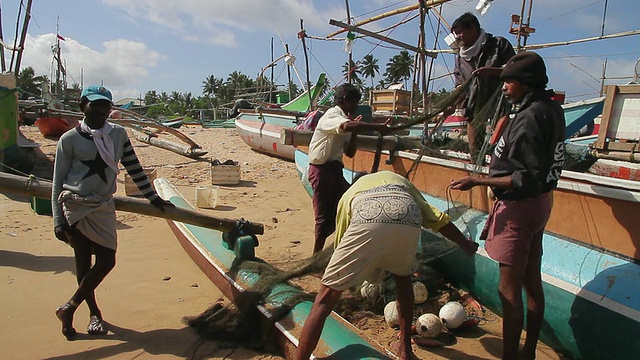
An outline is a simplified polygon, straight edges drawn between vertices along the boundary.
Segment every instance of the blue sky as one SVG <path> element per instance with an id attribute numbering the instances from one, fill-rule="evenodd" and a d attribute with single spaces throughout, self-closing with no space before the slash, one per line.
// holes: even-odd
<path id="1" fill-rule="evenodd" d="M 289 44 L 290 51 L 297 57 L 296 67 L 304 78 L 304 55 L 297 36 L 302 18 L 308 35 L 323 37 L 338 29 L 328 24 L 329 19 L 346 21 L 345 1 L 341 0 L 226 0 L 82 0 L 35 0 L 21 67 L 32 66 L 38 74 L 50 74 L 52 59 L 50 47 L 55 41 L 56 21 L 59 16 L 59 32 L 66 40 L 61 43 L 62 57 L 66 63 L 69 83 L 101 83 L 113 90 L 115 98 L 143 96 L 148 90 L 190 92 L 195 96 L 202 95 L 202 82 L 210 75 L 225 78 L 233 71 L 239 71 L 253 78 L 271 61 L 271 39 L 274 38 L 274 58 L 284 54 L 283 42 Z M 633 77 L 635 61 L 640 57 L 640 35 L 538 50 L 547 63 L 551 88 L 566 91 L 568 100 L 577 100 L 597 96 L 603 64 L 607 58 L 606 77 Z M 534 0 L 531 23 L 536 30 L 527 44 L 537 44 L 597 36 L 601 34 L 605 0 Z M 310 55 L 310 74 L 312 81 L 322 72 L 327 72 L 333 85 L 341 81 L 341 68 L 348 58 L 340 41 L 308 40 Z M 608 0 L 604 34 L 640 29 L 640 0 Z M 519 14 L 521 6 L 520 0 L 495 0 L 485 17 L 478 15 L 483 28 L 488 32 L 506 37 L 515 45 L 515 37 L 508 34 L 511 14 Z M 350 0 L 349 4 L 353 21 L 357 22 L 385 11 L 415 4 L 415 1 Z M 357 61 L 370 52 L 379 60 L 381 77 L 388 59 L 401 50 L 373 39 L 357 39 L 353 49 L 353 59 Z M 13 43 L 19 0 L 1 1 L 4 42 Z M 443 6 L 441 13 L 449 24 L 465 11 L 473 11 L 478 0 L 453 0 Z M 418 23 L 416 19 L 395 29 L 388 36 L 413 45 L 417 43 Z M 416 13 L 412 12 L 393 16 L 387 20 L 362 26 L 373 31 L 384 29 Z M 453 55 L 443 54 L 435 61 L 435 77 L 448 73 L 453 65 Z M 427 23 L 427 45 L 433 46 L 437 18 L 431 15 Z M 282 62 L 273 70 L 277 84 L 286 84 L 286 69 Z M 448 76 L 434 82 L 435 89 L 453 87 Z M 608 79 L 605 84 L 626 83 L 631 79 Z M 440 48 L 447 45 L 440 39 Z"/>

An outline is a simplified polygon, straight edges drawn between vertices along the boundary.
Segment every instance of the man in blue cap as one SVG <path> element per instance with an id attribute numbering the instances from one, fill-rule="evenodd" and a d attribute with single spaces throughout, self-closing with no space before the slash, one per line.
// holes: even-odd
<path id="1" fill-rule="evenodd" d="M 126 131 L 122 126 L 107 122 L 112 106 L 112 94 L 106 87 L 91 84 L 81 93 L 80 107 L 85 116 L 79 127 L 70 130 L 61 136 L 58 142 L 55 159 L 53 180 L 52 205 L 55 237 L 71 246 L 74 250 L 78 288 L 68 302 L 56 309 L 55 314 L 62 323 L 62 333 L 71 341 L 76 335 L 76 331 L 73 327 L 73 316 L 76 309 L 85 300 L 90 310 L 90 322 L 87 330 L 88 334 L 105 334 L 107 330 L 100 310 L 97 305 L 94 291 L 115 265 L 115 258 L 117 244 L 115 207 L 113 197 L 116 190 L 116 178 L 119 173 L 118 162 L 122 164 L 145 197 L 155 206 L 163 210 L 174 205 L 160 198 L 154 190 L 135 153 Z M 92 265 L 92 254 L 96 256 Z"/>

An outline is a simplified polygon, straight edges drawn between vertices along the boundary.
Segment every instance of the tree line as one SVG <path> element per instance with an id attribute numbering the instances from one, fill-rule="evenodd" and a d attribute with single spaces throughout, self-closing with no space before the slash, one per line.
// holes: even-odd
<path id="1" fill-rule="evenodd" d="M 183 93 L 176 91 L 171 92 L 151 90 L 147 91 L 141 100 L 145 105 L 141 109 L 146 116 L 157 117 L 177 115 L 198 118 L 200 109 L 205 109 L 206 116 L 213 118 L 212 113 L 213 109 L 225 109 L 231 107 L 235 101 L 241 98 L 252 100 L 256 102 L 274 103 L 279 99 L 290 99 L 300 94 L 303 90 L 291 81 L 284 86 L 278 86 L 262 75 L 253 79 L 239 71 L 234 71 L 225 78 L 212 75 L 206 77 L 202 82 L 202 95 L 195 95 L 190 92 Z M 357 62 L 345 62 L 342 68 L 343 77 L 347 78 L 350 69 L 351 83 L 358 87 L 363 94 L 363 101 L 367 102 L 370 91 L 374 89 L 383 89 L 394 83 L 403 83 L 405 88 L 409 88 L 407 83 L 413 74 L 414 62 L 408 51 L 404 50 L 389 59 L 381 78 L 379 60 L 369 53 Z M 32 67 L 26 67 L 20 71 L 17 81 L 21 99 L 27 99 L 31 97 L 42 97 L 42 84 L 50 82 L 47 76 L 36 75 Z M 430 96 L 435 101 L 448 93 L 444 88 Z M 81 84 L 73 83 L 72 88 L 79 89 Z M 418 101 L 422 95 L 417 94 Z M 331 84 L 326 80 L 329 89 Z"/>

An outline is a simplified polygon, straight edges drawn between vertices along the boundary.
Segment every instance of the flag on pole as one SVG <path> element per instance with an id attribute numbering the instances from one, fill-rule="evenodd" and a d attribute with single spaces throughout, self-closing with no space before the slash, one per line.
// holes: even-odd
<path id="1" fill-rule="evenodd" d="M 65 38 L 58 34 L 56 34 L 57 38 L 63 41 L 65 41 Z"/>

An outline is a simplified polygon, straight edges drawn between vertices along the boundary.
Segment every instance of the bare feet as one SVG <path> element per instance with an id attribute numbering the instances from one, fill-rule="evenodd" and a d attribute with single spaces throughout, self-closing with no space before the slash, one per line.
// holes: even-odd
<path id="1" fill-rule="evenodd" d="M 90 335 L 103 335 L 107 334 L 108 330 L 106 329 L 106 325 L 102 318 L 98 316 L 94 315 L 93 314 L 90 318 L 90 322 L 87 329 L 87 333 Z"/>
<path id="2" fill-rule="evenodd" d="M 76 308 L 70 304 L 67 303 L 55 309 L 55 313 L 57 317 L 62 323 L 62 334 L 69 340 L 73 340 L 76 336 L 76 331 L 73 327 L 73 315 Z"/>
<path id="3" fill-rule="evenodd" d="M 400 359 L 405 360 L 420 360 L 413 352 L 410 346 L 408 349 L 404 349 L 402 345 L 402 341 L 393 341 L 390 345 L 391 349 L 397 354 Z"/>

